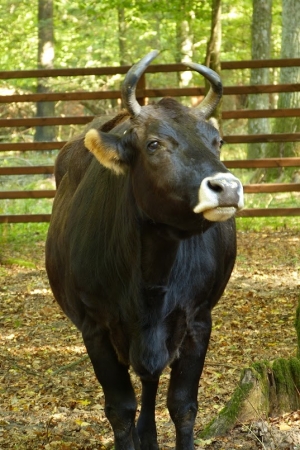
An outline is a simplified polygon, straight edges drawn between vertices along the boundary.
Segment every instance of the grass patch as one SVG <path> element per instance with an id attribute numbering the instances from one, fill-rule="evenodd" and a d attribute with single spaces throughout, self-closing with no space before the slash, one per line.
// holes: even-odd
<path id="1" fill-rule="evenodd" d="M 255 231 L 259 232 L 265 230 L 272 230 L 276 231 L 288 229 L 300 231 L 300 223 L 299 216 L 286 216 L 274 217 L 270 217 L 241 217 L 237 218 L 237 229 L 243 231 Z M 270 194 L 266 193 L 260 194 L 245 194 L 245 208 L 288 208 L 297 207 L 300 203 L 300 192 L 288 192 L 286 193 L 282 193 Z"/>
<path id="2" fill-rule="evenodd" d="M 43 252 L 41 252 L 41 247 L 44 248 L 49 224 L 45 223 L 30 223 L 22 224 L 15 223 L 17 224 L 0 224 L 0 263 L 7 266 L 12 265 L 16 265 L 29 268 L 35 268 L 38 264 L 43 263 Z"/>
<path id="3" fill-rule="evenodd" d="M 270 231 L 274 231 L 289 230 L 300 231 L 300 224 L 299 215 L 294 217 L 240 217 L 236 219 L 237 229 L 239 231 L 253 231 L 257 232 Z"/>
<path id="4" fill-rule="evenodd" d="M 5 244 L 14 245 L 15 242 L 18 247 L 25 245 L 30 245 L 35 243 L 38 241 L 45 241 L 49 225 L 48 223 L 9 223 L 5 223 L 0 225 L 0 238 L 1 244 Z"/>
<path id="5" fill-rule="evenodd" d="M 18 258 L 10 258 L 6 259 L 2 259 L 1 262 L 4 265 L 10 266 L 15 265 L 17 265 L 21 267 L 32 268 L 36 268 L 36 267 L 35 263 L 31 261 Z"/>
<path id="6" fill-rule="evenodd" d="M 0 238 L 1 248 L 9 246 L 12 251 L 17 251 L 22 253 L 22 250 L 29 249 L 37 244 L 41 245 L 45 242 L 49 225 L 48 223 L 15 223 L 9 224 L 0 224 Z M 300 229 L 299 217 L 240 217 L 236 219 L 237 227 L 238 231 L 251 231 L 262 232 L 268 230 L 274 231 L 287 230 L 292 230 L 299 231 Z"/>

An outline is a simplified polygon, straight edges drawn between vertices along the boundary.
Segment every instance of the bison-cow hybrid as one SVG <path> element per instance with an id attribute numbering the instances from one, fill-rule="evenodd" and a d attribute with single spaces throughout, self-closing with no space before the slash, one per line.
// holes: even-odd
<path id="1" fill-rule="evenodd" d="M 131 68 L 125 78 L 122 88 L 122 99 L 126 110 L 102 126 L 96 118 L 83 134 L 65 145 L 58 156 L 55 170 L 57 189 L 46 247 L 46 267 L 54 296 L 65 313 L 81 331 L 86 348 L 105 395 L 105 413 L 113 429 L 116 450 L 158 450 L 155 420 L 155 399 L 160 376 L 166 365 L 171 367 L 167 405 L 176 430 L 176 450 L 193 450 L 193 430 L 197 409 L 197 391 L 211 332 L 211 311 L 224 291 L 234 265 L 236 250 L 234 214 L 243 206 L 242 183 L 228 171 L 218 158 L 222 141 L 216 127 L 208 120 L 222 96 L 222 84 L 217 74 L 204 66 L 192 63 L 185 64 L 204 76 L 210 82 L 210 90 L 198 109 L 191 109 L 170 98 L 165 98 L 155 104 L 140 106 L 135 97 L 136 86 L 140 77 L 159 52 L 153 51 Z M 139 418 L 135 423 L 137 404 L 129 373 L 130 365 L 142 381 L 142 397 Z"/>

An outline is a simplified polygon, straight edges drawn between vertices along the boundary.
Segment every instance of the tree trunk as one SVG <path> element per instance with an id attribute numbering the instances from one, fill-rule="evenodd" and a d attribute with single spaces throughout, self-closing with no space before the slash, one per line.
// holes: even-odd
<path id="1" fill-rule="evenodd" d="M 126 29 L 127 29 L 125 17 L 125 12 L 124 8 L 118 8 L 118 31 L 119 53 L 119 57 L 120 65 L 122 66 L 128 64 L 129 64 L 129 62 L 127 58 L 126 39 Z"/>
<path id="2" fill-rule="evenodd" d="M 270 58 L 271 42 L 272 7 L 272 0 L 253 0 L 252 27 L 252 59 L 257 60 Z M 269 119 L 265 118 L 260 119 L 249 119 L 248 124 L 248 134 L 267 134 L 270 132 Z M 270 107 L 269 102 L 269 96 L 265 94 L 248 95 L 248 109 L 267 109 Z M 269 84 L 269 68 L 263 69 L 252 69 L 250 85 Z M 253 159 L 263 157 L 266 151 L 266 144 L 258 143 L 248 145 L 248 159 Z"/>
<path id="3" fill-rule="evenodd" d="M 126 38 L 126 29 L 127 29 L 125 17 L 125 9 L 121 7 L 120 6 L 117 10 L 118 20 L 118 34 L 119 54 L 119 58 L 120 66 L 121 66 L 125 65 L 130 63 L 127 60 Z M 112 109 L 116 108 L 118 104 L 118 100 L 116 99 L 111 99 L 110 102 Z"/>
<path id="4" fill-rule="evenodd" d="M 281 58 L 300 58 L 300 2 L 297 0 L 282 0 L 282 31 Z M 298 156 L 300 153 L 300 147 L 299 143 L 281 143 L 277 144 L 268 145 L 267 157 L 281 157 Z M 300 117 L 294 118 L 281 118 L 274 121 L 273 133 L 292 133 L 300 131 Z M 292 93 L 279 93 L 278 108 L 294 108 L 299 107 L 300 101 L 300 92 L 294 92 Z M 287 68 L 281 68 L 280 75 L 280 83 L 284 84 L 293 83 L 300 83 L 300 67 L 289 67 Z M 292 173 L 291 169 L 275 169 L 270 172 L 269 180 L 274 180 L 274 178 L 283 178 L 286 172 L 285 178 L 292 179 Z"/>
<path id="5" fill-rule="evenodd" d="M 54 61 L 54 41 L 53 18 L 53 0 L 39 0 L 38 7 L 38 69 L 52 69 Z M 55 128 L 52 126 L 36 126 L 34 141 L 53 141 L 55 138 Z M 37 102 L 37 117 L 55 116 L 55 106 L 54 102 Z M 47 79 L 38 78 L 37 93 L 43 93 L 48 92 Z"/>
<path id="6" fill-rule="evenodd" d="M 205 61 L 205 65 L 213 70 L 220 75 L 221 73 L 220 51 L 221 47 L 221 6 L 222 0 L 212 0 L 211 32 L 210 38 L 207 44 L 206 56 Z M 215 110 L 213 115 L 218 121 L 221 130 L 221 119 L 222 99 L 218 106 Z M 208 90 L 209 86 L 206 82 L 206 89 Z"/>
<path id="7" fill-rule="evenodd" d="M 193 57 L 193 37 L 190 24 L 191 17 L 190 16 L 189 6 L 184 1 L 179 5 L 176 17 L 176 54 L 175 59 L 176 63 L 187 62 L 192 61 Z M 192 72 L 188 71 L 178 72 L 178 86 L 183 87 L 188 86 L 193 76 Z"/>
<path id="8" fill-rule="evenodd" d="M 212 420 L 202 432 L 199 437 L 203 439 L 208 439 L 214 436 L 219 436 L 224 435 L 238 423 L 245 423 L 251 421 L 260 420 L 279 415 L 300 409 L 300 296 L 296 313 L 296 320 L 295 324 L 297 336 L 297 357 L 288 360 L 280 358 L 270 362 L 263 362 L 255 363 L 249 368 L 243 370 L 239 384 L 228 403 L 215 419 Z"/>

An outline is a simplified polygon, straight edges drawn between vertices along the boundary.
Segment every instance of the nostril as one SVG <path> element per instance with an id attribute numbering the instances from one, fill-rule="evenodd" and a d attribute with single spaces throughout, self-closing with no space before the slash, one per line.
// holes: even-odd
<path id="1" fill-rule="evenodd" d="M 210 189 L 215 192 L 219 193 L 223 191 L 223 186 L 220 182 L 213 180 L 209 180 L 207 184 Z"/>

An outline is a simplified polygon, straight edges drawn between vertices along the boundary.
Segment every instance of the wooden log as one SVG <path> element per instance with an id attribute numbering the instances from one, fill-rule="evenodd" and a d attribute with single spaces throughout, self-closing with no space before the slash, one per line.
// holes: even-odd
<path id="1" fill-rule="evenodd" d="M 294 167 L 300 167 L 300 158 L 296 157 L 292 157 L 290 158 L 266 158 L 250 160 L 223 160 L 224 165 L 228 168 L 259 168 Z M 0 167 L 0 175 L 40 174 L 44 174 L 53 173 L 53 164 L 48 166 L 18 166 Z M 45 150 L 53 147 L 46 145 L 52 143 L 44 143 L 33 143 L 33 149 L 29 143 L 13 144 L 10 150 Z M 6 148 L 4 144 L 0 144 L 0 151 L 2 151 L 2 145 Z M 66 143 L 61 141 L 60 145 L 61 147 Z M 56 143 L 55 147 L 57 147 Z"/>
<path id="2" fill-rule="evenodd" d="M 292 358 L 288 360 L 280 358 L 271 363 L 267 362 L 255 363 L 250 367 L 242 371 L 240 381 L 230 400 L 216 418 L 211 421 L 200 434 L 200 437 L 205 439 L 224 435 L 238 423 L 242 423 L 257 420 L 266 419 L 271 416 L 276 416 L 300 409 L 300 399 L 299 395 L 300 385 L 300 360 L 296 358 Z"/>
<path id="3" fill-rule="evenodd" d="M 49 214 L 31 214 L 29 215 L 25 214 L 23 215 L 0 215 L 0 223 L 41 223 L 46 222 L 44 223 L 50 222 L 51 215 Z"/>
<path id="4" fill-rule="evenodd" d="M 0 191 L 0 199 L 25 199 L 36 198 L 34 199 L 41 198 L 54 198 L 56 191 L 54 190 L 26 190 L 22 191 Z"/>
<path id="5" fill-rule="evenodd" d="M 249 160 L 224 160 L 222 161 L 227 168 L 261 168 L 292 167 L 296 167 L 300 166 L 300 158 L 296 157 L 292 157 L 288 158 L 265 158 Z"/>
<path id="6" fill-rule="evenodd" d="M 37 151 L 46 150 L 44 151 L 53 150 L 58 150 L 62 148 L 67 142 L 68 141 L 55 141 L 51 142 L 32 142 L 10 143 L 0 143 L 0 152 L 7 151 Z"/>
<path id="7" fill-rule="evenodd" d="M 252 184 L 244 185 L 244 192 L 247 193 L 265 193 L 286 192 L 299 192 L 300 190 L 300 183 L 267 183 L 263 184 Z"/>
<path id="8" fill-rule="evenodd" d="M 60 125 L 83 124 L 88 124 L 86 123 L 91 122 L 94 116 L 69 116 L 67 117 L 50 117 L 36 118 L 0 119 L 0 127 L 23 127 L 44 126 Z"/>
<path id="9" fill-rule="evenodd" d="M 0 96 L 0 103 L 25 102 L 31 102 L 58 101 L 78 101 L 106 99 L 116 99 L 121 97 L 121 91 L 95 91 L 91 92 L 83 91 L 77 92 L 54 92 L 44 93 L 26 94 L 22 94 L 4 95 Z"/>
<path id="10" fill-rule="evenodd" d="M 241 211 L 237 214 L 237 218 L 248 217 L 275 217 L 296 216 L 300 216 L 300 208 L 271 208 L 267 209 L 261 208 L 254 208 L 252 209 L 245 209 Z M 0 223 L 19 223 L 42 222 L 49 222 L 51 215 L 49 214 L 26 214 L 22 215 L 0 215 Z"/>
<path id="11" fill-rule="evenodd" d="M 287 192 L 300 192 L 300 183 L 283 183 L 275 184 L 269 183 L 271 184 L 262 184 L 244 185 L 244 193 L 264 193 Z M 11 199 L 46 198 L 54 198 L 56 190 L 34 190 L 12 191 L 0 191 L 0 199 Z"/>
<path id="12" fill-rule="evenodd" d="M 291 208 L 287 207 L 285 208 L 246 208 L 242 210 L 237 213 L 237 218 L 248 217 L 275 217 L 296 216 L 300 216 L 300 208 Z"/>
<path id="13" fill-rule="evenodd" d="M 106 75 L 126 74 L 131 66 L 115 66 L 106 67 L 81 68 L 61 69 L 43 69 L 25 70 L 3 71 L 0 72 L 0 79 L 33 78 L 37 78 L 41 77 L 45 78 L 50 77 L 67 76 L 71 77 L 97 75 L 97 76 Z M 225 61 L 221 62 L 221 70 L 243 69 L 254 68 L 289 67 L 300 66 L 300 58 L 288 58 L 286 59 L 275 59 L 255 60 L 233 61 Z M 186 66 L 180 63 L 176 63 L 174 64 L 153 64 L 146 69 L 146 73 L 173 72 L 184 71 L 189 70 Z"/>
<path id="14" fill-rule="evenodd" d="M 222 119 L 224 120 L 242 118 L 258 118 L 291 117 L 300 117 L 300 108 L 292 108 L 288 109 L 273 109 L 251 110 L 244 110 L 222 111 Z"/>
<path id="15" fill-rule="evenodd" d="M 294 67 L 300 65 L 300 58 L 290 58 L 286 59 L 271 59 L 255 60 L 233 61 L 227 61 L 221 62 L 221 69 L 226 70 L 254 68 L 258 68 L 289 67 Z"/>
<path id="16" fill-rule="evenodd" d="M 53 165 L 49 166 L 29 166 L 7 167 L 0 167 L 0 175 L 26 175 L 45 174 L 53 174 L 54 170 L 54 166 Z"/>
<path id="17" fill-rule="evenodd" d="M 115 99 L 121 98 L 121 92 L 119 91 L 99 91 L 87 92 L 83 91 L 75 92 L 57 92 L 29 94 L 22 94 L 4 95 L 0 96 L 0 103 L 23 102 L 63 101 L 75 101 Z M 236 86 L 224 86 L 223 91 L 223 95 L 239 95 L 267 93 L 296 92 L 300 91 L 300 84 L 278 84 L 274 85 Z M 173 97 L 192 96 L 201 96 L 205 95 L 205 87 L 198 87 L 176 88 L 156 88 L 154 89 L 138 88 L 136 92 L 137 98 L 142 99 L 141 103 L 143 103 L 145 98 L 159 98 L 169 96 Z M 232 114 L 225 114 L 224 119 L 240 117 L 261 117 L 254 114 L 265 114 L 258 112 L 254 112 L 247 116 L 246 112 L 242 113 L 237 110 L 230 113 Z M 273 112 L 272 115 L 263 117 L 280 117 L 281 112 Z M 294 112 L 297 116 L 297 111 Z"/>
<path id="18" fill-rule="evenodd" d="M 248 143 L 271 142 L 296 142 L 300 141 L 300 133 L 277 133 L 275 134 L 268 134 L 246 135 L 227 135 L 223 137 L 225 143 Z"/>

